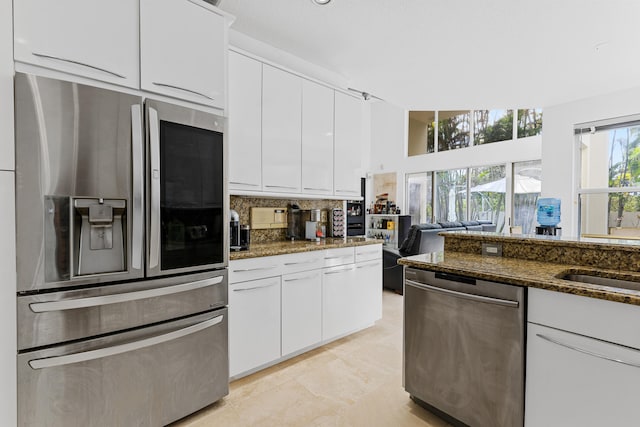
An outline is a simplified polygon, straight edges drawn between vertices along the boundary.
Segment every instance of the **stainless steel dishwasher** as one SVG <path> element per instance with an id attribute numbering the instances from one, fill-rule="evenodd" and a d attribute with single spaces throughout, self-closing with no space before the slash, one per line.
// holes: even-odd
<path id="1" fill-rule="evenodd" d="M 453 424 L 477 427 L 524 426 L 525 288 L 496 283 L 445 273 L 406 268 L 404 298 L 404 387 L 414 401 L 442 416 Z"/>

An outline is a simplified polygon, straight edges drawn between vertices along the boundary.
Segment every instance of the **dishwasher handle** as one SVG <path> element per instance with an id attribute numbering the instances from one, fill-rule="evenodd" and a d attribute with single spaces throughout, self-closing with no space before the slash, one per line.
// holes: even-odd
<path id="1" fill-rule="evenodd" d="M 412 280 L 406 279 L 405 283 L 423 290 L 435 292 L 451 296 L 484 303 L 499 305 L 511 308 L 519 308 L 519 302 L 517 301 L 507 300 L 472 294 L 446 289 L 441 288 L 423 283 L 417 282 Z"/>

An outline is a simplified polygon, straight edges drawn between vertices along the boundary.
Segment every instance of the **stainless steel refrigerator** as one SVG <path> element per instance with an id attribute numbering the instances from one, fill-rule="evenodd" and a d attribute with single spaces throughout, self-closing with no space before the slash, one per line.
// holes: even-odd
<path id="1" fill-rule="evenodd" d="M 211 114 L 129 94 L 48 78 L 19 73 L 15 75 L 18 358 L 18 425 L 167 425 L 219 399 L 228 393 L 227 295 L 228 199 L 226 188 L 226 163 L 225 118 Z"/>

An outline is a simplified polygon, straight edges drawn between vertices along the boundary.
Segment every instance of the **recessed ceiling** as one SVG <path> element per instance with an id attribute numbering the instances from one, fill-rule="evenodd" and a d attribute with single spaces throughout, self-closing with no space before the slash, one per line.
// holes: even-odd
<path id="1" fill-rule="evenodd" d="M 356 87 L 404 108 L 414 110 L 442 110 L 449 109 L 543 107 L 610 92 L 640 86 L 640 33 L 637 22 L 640 12 L 640 0 L 543 0 L 535 1 L 513 0 L 335 0 L 321 7 L 308 0 L 221 0 L 219 7 L 237 17 L 231 28 L 345 77 L 351 87 Z"/>

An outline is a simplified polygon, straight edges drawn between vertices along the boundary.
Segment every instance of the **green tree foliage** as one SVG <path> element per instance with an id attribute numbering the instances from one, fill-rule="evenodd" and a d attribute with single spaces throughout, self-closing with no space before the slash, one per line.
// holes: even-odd
<path id="1" fill-rule="evenodd" d="M 513 110 L 506 110 L 507 113 L 493 123 L 490 122 L 490 110 L 474 110 L 474 143 L 478 145 L 483 144 L 501 141 L 510 140 L 513 138 Z"/>
<path id="2" fill-rule="evenodd" d="M 542 109 L 518 109 L 517 126 L 517 134 L 518 138 L 533 136 L 540 134 L 542 130 Z"/>
<path id="3" fill-rule="evenodd" d="M 640 127 L 626 127 L 628 128 L 615 129 L 611 131 L 610 144 L 609 169 L 609 188 L 621 188 L 640 185 Z M 616 212 L 616 227 L 621 227 L 623 216 L 625 212 L 636 212 L 640 211 L 640 194 L 636 193 L 622 192 L 618 193 L 612 193 L 609 198 L 609 212 Z"/>

